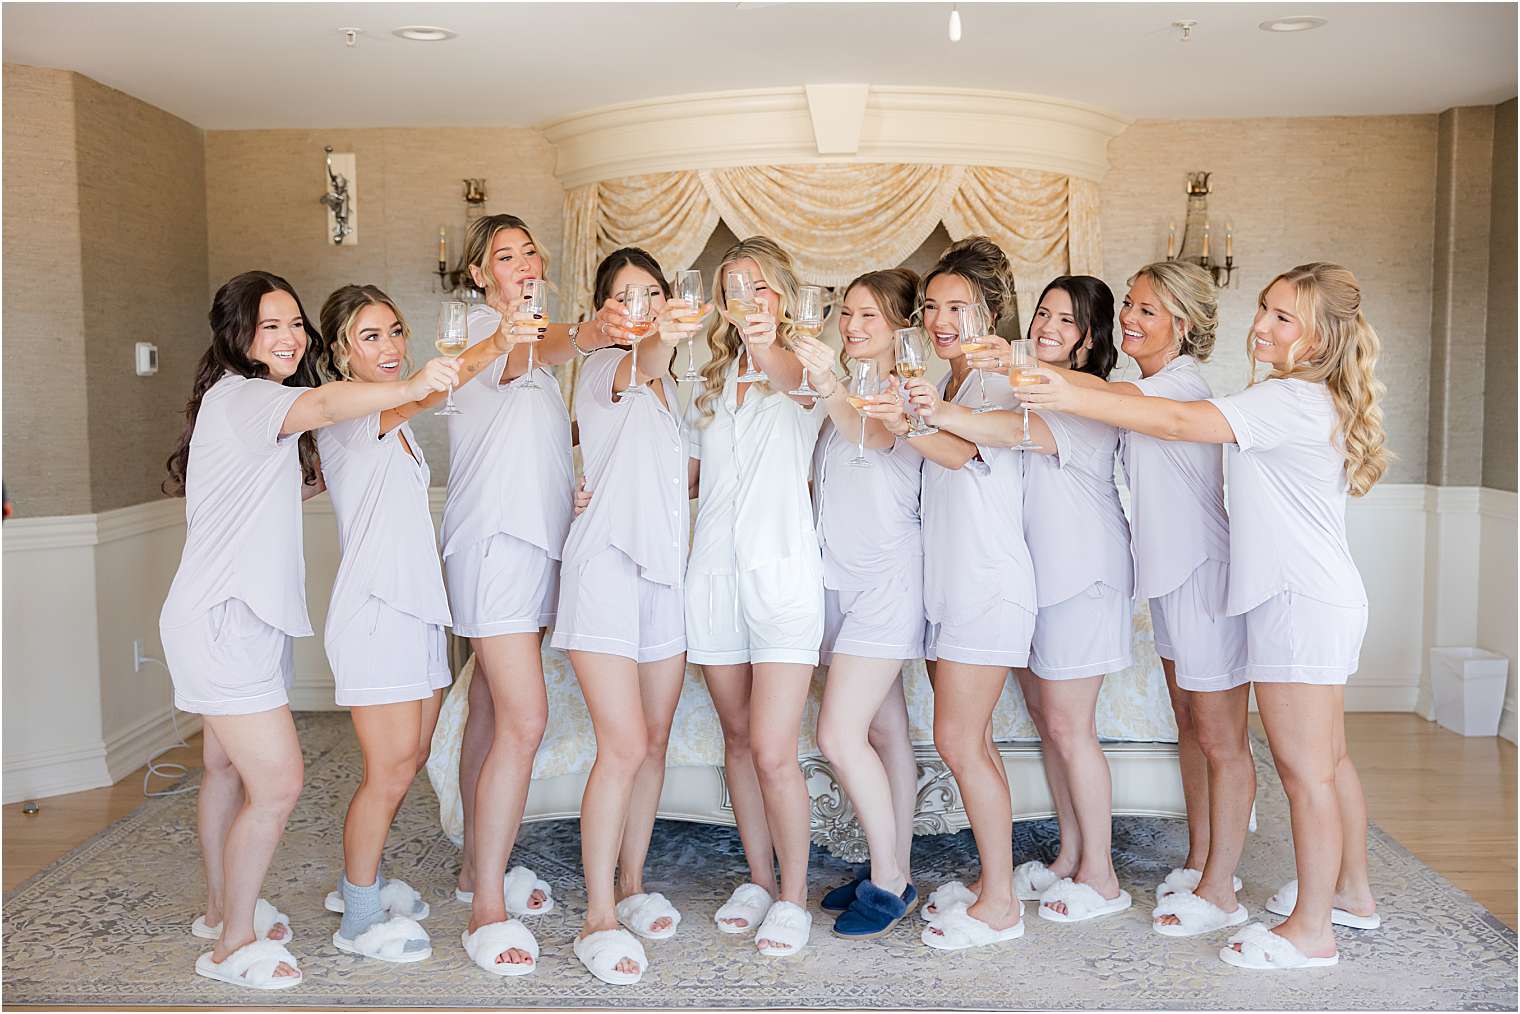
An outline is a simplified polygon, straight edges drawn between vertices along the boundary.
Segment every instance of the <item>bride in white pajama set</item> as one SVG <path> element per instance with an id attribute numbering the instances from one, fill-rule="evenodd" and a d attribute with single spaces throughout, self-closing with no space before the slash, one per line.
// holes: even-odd
<path id="1" fill-rule="evenodd" d="M 1051 372 L 1031 391 L 1031 401 L 1164 439 L 1225 444 L 1229 447 L 1231 554 L 1227 614 L 1245 616 L 1249 676 L 1289 802 L 1298 878 L 1268 901 L 1268 909 L 1289 917 L 1271 930 L 1259 923 L 1247 925 L 1219 953 L 1230 964 L 1261 970 L 1330 966 L 1339 960 L 1331 924 L 1370 928 L 1379 924 L 1367 876 L 1365 799 L 1344 742 L 1344 684 L 1355 670 L 1367 622 L 1367 598 L 1345 536 L 1345 495 L 1363 495 L 1378 481 L 1388 465 L 1374 367 L 1381 343 L 1361 311 L 1361 292 L 1352 273 L 1339 265 L 1312 262 L 1281 274 L 1262 291 L 1249 339 L 1252 358 L 1273 368 L 1270 376 L 1234 396 L 1191 401 L 1129 396 L 1077 387 Z"/>
<path id="2" fill-rule="evenodd" d="M 217 290 L 210 315 L 212 341 L 198 368 L 182 442 L 170 459 L 166 492 L 185 494 L 187 531 L 183 557 L 161 613 L 160 631 L 179 709 L 203 715 L 205 774 L 199 795 L 200 833 L 209 897 L 207 913 L 191 927 L 194 934 L 217 942 L 195 962 L 198 975 L 257 989 L 284 989 L 303 981 L 295 959 L 284 945 L 291 937 L 289 921 L 258 893 L 302 784 L 304 765 L 286 697 L 292 674 L 292 637 L 311 635 L 304 594 L 301 499 L 320 490 L 308 430 L 370 415 L 445 389 L 458 375 L 456 364 L 435 359 L 407 381 L 315 385 L 316 372 L 307 351 L 322 345 L 287 281 L 259 270 L 235 277 Z"/>
<path id="3" fill-rule="evenodd" d="M 714 282 L 715 296 L 722 295 L 725 271 L 742 270 L 751 274 L 760 308 L 739 325 L 724 316 L 708 334 L 712 357 L 702 370 L 703 382 L 688 411 L 691 456 L 700 459 L 699 505 L 687 575 L 686 605 L 688 656 L 702 667 L 725 737 L 725 775 L 751 875 L 714 915 L 723 933 L 754 933 L 760 953 L 777 956 L 797 953 L 807 942 L 812 920 L 806 908 L 811 805 L 797 758 L 797 738 L 823 631 L 823 591 L 820 553 L 807 490 L 807 473 L 824 408 L 782 393 L 798 386 L 804 370 L 785 345 L 797 283 L 788 257 L 772 240 L 753 236 L 726 252 Z M 750 358 L 768 382 L 739 383 L 741 360 Z"/>

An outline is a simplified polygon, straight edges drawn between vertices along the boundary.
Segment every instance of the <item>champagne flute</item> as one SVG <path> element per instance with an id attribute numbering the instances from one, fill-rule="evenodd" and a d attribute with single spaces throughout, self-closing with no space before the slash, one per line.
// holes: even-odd
<path id="1" fill-rule="evenodd" d="M 978 303 L 967 303 L 959 307 L 957 311 L 962 351 L 969 355 L 983 351 L 988 344 L 980 339 L 991 332 L 990 316 L 986 307 Z M 976 369 L 979 392 L 979 404 L 971 410 L 977 414 L 989 411 L 993 408 L 987 401 L 983 370 Z"/>
<path id="2" fill-rule="evenodd" d="M 1039 367 L 1034 339 L 1026 337 L 1010 340 L 1010 358 L 1009 380 L 1014 389 L 1030 386 L 1040 381 L 1029 371 Z M 1021 442 L 1011 446 L 1014 450 L 1040 450 L 1040 444 L 1032 440 L 1029 431 L 1029 404 L 1021 398 L 1021 404 L 1023 411 L 1023 438 Z"/>
<path id="3" fill-rule="evenodd" d="M 884 383 L 875 360 L 861 359 L 850 361 L 850 392 L 847 398 L 850 404 L 861 416 L 861 425 L 856 455 L 848 460 L 851 465 L 859 467 L 869 467 L 870 461 L 864 456 L 864 444 L 866 424 L 865 410 L 881 392 Z"/>
<path id="4" fill-rule="evenodd" d="M 628 329 L 634 340 L 631 349 L 632 370 L 630 383 L 623 393 L 638 395 L 646 393 L 646 387 L 639 381 L 637 363 L 637 347 L 639 342 L 654 332 L 656 323 L 653 296 L 657 289 L 643 285 L 630 285 L 625 288 L 622 299 L 629 320 Z"/>
<path id="5" fill-rule="evenodd" d="M 704 315 L 701 311 L 704 301 L 704 294 L 701 273 L 698 269 L 677 271 L 675 287 L 676 298 L 690 303 L 690 308 L 684 315 L 677 318 L 681 323 L 699 323 Z M 700 382 L 701 377 L 694 364 L 694 334 L 687 339 L 688 365 L 684 374 L 679 378 L 681 383 Z"/>
<path id="6" fill-rule="evenodd" d="M 514 315 L 515 320 L 531 324 L 537 328 L 547 313 L 547 283 L 545 279 L 530 278 L 523 281 L 522 300 Z M 522 389 L 539 389 L 540 385 L 533 379 L 534 363 L 534 344 L 530 343 L 528 349 L 527 371 L 518 383 Z"/>
<path id="7" fill-rule="evenodd" d="M 730 271 L 725 276 L 724 292 L 729 316 L 736 327 L 742 330 L 750 315 L 760 312 L 760 306 L 751 276 L 746 271 Z M 753 357 L 746 342 L 741 337 L 748 366 L 736 379 L 741 383 L 755 383 L 764 381 L 768 378 L 763 372 L 755 368 Z"/>
<path id="8" fill-rule="evenodd" d="M 896 372 L 901 378 L 912 379 L 923 378 L 927 371 L 927 345 L 923 329 L 916 327 L 898 329 L 895 333 L 896 355 Z M 911 409 L 904 391 L 904 411 L 910 422 L 909 436 L 926 436 L 939 432 L 937 428 L 925 423 L 922 417 Z"/>
<path id="9" fill-rule="evenodd" d="M 817 338 L 823 331 L 823 318 L 824 294 L 821 287 L 810 285 L 799 286 L 797 307 L 792 331 L 798 335 L 810 338 Z M 807 372 L 804 368 L 801 382 L 796 389 L 787 393 L 794 396 L 818 397 L 819 393 L 810 384 Z"/>
<path id="10" fill-rule="evenodd" d="M 435 340 L 435 347 L 440 354 L 453 359 L 459 358 L 468 346 L 467 320 L 467 305 L 463 301 L 445 300 L 440 303 Z M 437 411 L 436 415 L 449 416 L 462 414 L 453 401 L 453 384 L 449 388 L 445 406 Z"/>

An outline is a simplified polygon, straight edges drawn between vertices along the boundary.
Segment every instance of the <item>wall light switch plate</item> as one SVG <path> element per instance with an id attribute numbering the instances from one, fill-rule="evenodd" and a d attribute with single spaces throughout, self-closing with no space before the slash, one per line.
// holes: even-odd
<path id="1" fill-rule="evenodd" d="M 158 367 L 158 351 L 156 345 L 149 342 L 137 342 L 135 346 L 135 371 L 137 376 L 150 376 L 156 374 Z"/>

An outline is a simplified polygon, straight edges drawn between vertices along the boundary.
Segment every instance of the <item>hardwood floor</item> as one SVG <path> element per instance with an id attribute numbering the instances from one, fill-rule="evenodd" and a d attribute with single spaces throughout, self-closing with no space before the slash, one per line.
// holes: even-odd
<path id="1" fill-rule="evenodd" d="M 1427 863 L 1481 903 L 1511 927 L 1517 927 L 1517 790 L 1515 745 L 1498 738 L 1464 738 L 1410 714 L 1357 714 L 1347 715 L 1347 738 L 1362 778 L 1372 820 Z M 10 890 L 142 803 L 142 769 L 112 787 L 40 800 L 40 814 L 23 816 L 20 803 L 4 806 L 0 825 L 4 891 Z M 199 737 L 194 738 L 191 751 L 178 750 L 163 759 L 198 764 Z"/>

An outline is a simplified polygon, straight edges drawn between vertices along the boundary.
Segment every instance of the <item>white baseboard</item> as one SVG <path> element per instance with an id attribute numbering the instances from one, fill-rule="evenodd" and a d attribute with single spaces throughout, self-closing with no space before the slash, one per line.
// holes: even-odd
<path id="1" fill-rule="evenodd" d="M 1499 734 L 1502 738 L 1517 744 L 1517 721 L 1517 712 L 1515 706 L 1507 702 L 1502 712 Z"/>
<path id="2" fill-rule="evenodd" d="M 7 757 L 3 766 L 3 790 L 0 794 L 5 804 L 108 786 L 114 782 L 106 761 L 107 751 L 103 741 L 87 747 L 35 752 L 19 757 Z"/>
<path id="3" fill-rule="evenodd" d="M 128 727 L 120 730 L 106 741 L 106 765 L 113 783 L 142 766 L 155 754 L 180 741 L 181 736 L 186 740 L 201 729 L 201 716 L 180 712 L 173 716 L 168 710 L 159 714 L 149 715 Z"/>
<path id="4" fill-rule="evenodd" d="M 332 676 L 328 672 L 316 673 L 302 673 L 298 672 L 289 691 L 289 702 L 292 711 L 330 711 L 345 710 L 334 703 L 334 685 Z"/>

